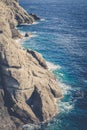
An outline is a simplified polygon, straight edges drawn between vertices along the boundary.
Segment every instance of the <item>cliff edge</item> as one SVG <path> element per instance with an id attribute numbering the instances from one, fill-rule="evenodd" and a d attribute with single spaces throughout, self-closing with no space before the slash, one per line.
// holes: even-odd
<path id="1" fill-rule="evenodd" d="M 42 56 L 38 53 L 34 51 L 28 50 L 23 50 L 19 44 L 15 42 L 14 38 L 16 38 L 21 37 L 21 36 L 15 27 L 20 24 L 27 23 L 32 23 L 35 21 L 34 17 L 33 17 L 26 12 L 23 8 L 19 6 L 17 0 L 1 0 L 0 3 L 0 130 L 21 130 L 23 125 L 29 123 L 39 124 L 40 122 L 44 123 L 51 119 L 57 113 L 56 100 L 54 99 L 58 99 L 62 97 L 61 91 L 56 80 L 54 76 L 51 72 L 48 71 L 48 68 L 45 61 Z"/>

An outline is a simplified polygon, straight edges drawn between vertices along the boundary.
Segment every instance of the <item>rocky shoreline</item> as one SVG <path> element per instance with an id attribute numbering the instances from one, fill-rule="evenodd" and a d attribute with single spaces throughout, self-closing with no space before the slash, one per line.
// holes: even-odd
<path id="1" fill-rule="evenodd" d="M 17 25 L 23 24 L 28 23 L 26 24 L 31 24 L 36 20 L 36 16 L 32 14 L 29 15 L 19 4 L 17 0 L 1 0 L 0 3 L 0 102 L 0 130 L 22 130 L 24 124 L 35 124 L 44 123 L 51 119 L 56 115 L 58 111 L 57 108 L 55 99 L 60 99 L 62 96 L 61 90 L 59 87 L 55 77 L 54 76 L 51 72 L 49 72 L 46 62 L 43 58 L 42 55 L 34 51 L 28 50 L 23 50 L 21 46 L 15 42 L 15 39 L 20 38 L 22 38 L 22 36 L 18 31 L 16 28 Z"/>

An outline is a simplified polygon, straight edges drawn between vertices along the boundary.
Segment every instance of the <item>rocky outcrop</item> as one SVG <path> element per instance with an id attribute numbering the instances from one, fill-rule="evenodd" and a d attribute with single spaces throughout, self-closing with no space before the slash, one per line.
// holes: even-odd
<path id="1" fill-rule="evenodd" d="M 25 35 L 25 37 L 32 37 L 32 33 L 28 32 L 26 32 Z"/>
<path id="2" fill-rule="evenodd" d="M 13 38 L 17 38 L 17 34 L 18 35 L 20 39 L 22 37 L 19 33 L 15 27 L 17 25 L 23 24 L 25 23 L 30 24 L 34 22 L 35 21 L 33 17 L 31 15 L 27 15 L 29 14 L 21 7 L 19 5 L 17 1 L 18 0 L 1 0 L 0 3 L 0 32 L 4 31 L 2 32 L 5 33 L 7 35 L 9 35 Z M 11 32 L 7 32 L 7 30 L 9 31 Z M 9 28 L 11 29 L 6 29 Z"/>
<path id="3" fill-rule="evenodd" d="M 4 5 L 6 8 L 6 10 L 4 10 L 8 17 L 7 18 L 10 23 L 12 23 L 16 22 L 16 24 L 21 24 L 26 23 L 30 24 L 30 23 L 34 22 L 34 18 L 30 15 L 20 6 L 19 5 L 17 1 L 18 0 L 2 0 L 0 1 L 6 5 Z"/>
<path id="4" fill-rule="evenodd" d="M 39 65 L 40 65 L 44 68 L 47 69 L 48 68 L 46 62 L 43 58 L 41 54 L 35 51 L 29 50 L 28 48 L 27 52 L 30 54 L 38 61 Z"/>
<path id="5" fill-rule="evenodd" d="M 45 61 L 39 53 L 29 50 L 23 50 L 20 45 L 19 45 L 15 42 L 14 38 L 18 36 L 19 38 L 19 34 L 16 32 L 16 34 L 18 35 L 14 35 L 14 33 L 13 29 L 17 31 L 15 27 L 16 27 L 17 24 L 21 24 L 27 22 L 33 22 L 34 19 L 30 16 L 21 8 L 17 2 L 17 0 L 1 0 L 0 3 L 0 32 L 1 30 L 0 37 L 0 86 L 2 86 L 0 92 L 1 104 L 0 113 L 2 113 L 1 119 L 2 121 L 2 117 L 6 115 L 6 116 L 0 124 L 1 129 L 12 130 L 10 129 L 15 130 L 15 129 L 20 130 L 24 124 L 31 123 L 38 124 L 41 122 L 46 122 L 50 120 L 57 112 L 56 102 L 55 98 L 59 99 L 62 96 L 61 91 L 56 80 L 54 76 L 51 72 L 49 72 Z"/>
<path id="6" fill-rule="evenodd" d="M 34 14 L 30 13 L 29 15 L 31 16 L 36 20 L 40 20 L 40 17 Z"/>

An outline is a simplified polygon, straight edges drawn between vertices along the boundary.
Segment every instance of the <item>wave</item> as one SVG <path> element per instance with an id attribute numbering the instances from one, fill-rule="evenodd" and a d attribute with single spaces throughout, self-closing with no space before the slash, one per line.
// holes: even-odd
<path id="1" fill-rule="evenodd" d="M 29 37 L 25 37 L 16 39 L 15 41 L 20 44 L 25 44 L 23 43 L 31 39 L 32 38 L 37 37 L 39 36 L 35 34 L 31 34 Z"/>
<path id="2" fill-rule="evenodd" d="M 21 38 L 23 39 L 19 38 L 15 40 L 17 44 L 18 43 L 20 45 L 25 44 L 23 43 L 27 40 L 25 38 Z M 22 46 L 21 45 L 21 47 L 22 47 Z"/>
<path id="3" fill-rule="evenodd" d="M 23 126 L 23 130 L 40 130 L 41 126 L 40 125 L 30 124 L 26 124 L 24 125 Z"/>
<path id="4" fill-rule="evenodd" d="M 40 23 L 38 22 L 34 21 L 36 22 L 30 23 L 24 23 L 20 24 L 25 26 L 28 25 L 35 25 Z"/>
<path id="5" fill-rule="evenodd" d="M 61 66 L 60 65 L 56 65 L 50 62 L 46 61 L 46 63 L 48 67 L 49 70 L 53 71 L 57 69 L 61 69 Z"/>
<path id="6" fill-rule="evenodd" d="M 69 113 L 74 107 L 74 103 L 72 102 L 65 102 L 59 101 L 58 105 L 60 109 L 59 108 L 59 112 L 65 113 Z"/>
<path id="7" fill-rule="evenodd" d="M 72 90 L 71 86 L 67 85 L 66 84 L 61 82 L 58 80 L 58 83 L 59 85 L 62 90 L 63 95 L 67 95 L 67 93 L 71 90 Z"/>
<path id="8" fill-rule="evenodd" d="M 34 22 L 30 25 L 35 25 L 39 24 L 39 22 Z"/>
<path id="9" fill-rule="evenodd" d="M 26 25 L 33 25 L 30 23 L 24 23 L 20 24 L 25 26 Z"/>
<path id="10" fill-rule="evenodd" d="M 72 94 L 71 93 L 72 87 L 63 83 L 59 81 L 58 80 L 58 85 L 59 85 L 62 91 L 63 97 L 63 99 L 58 102 L 59 112 L 59 113 L 63 112 L 61 113 L 69 113 L 72 109 L 73 111 L 74 105 L 75 102 L 72 100 L 71 101 L 72 97 Z"/>
<path id="11" fill-rule="evenodd" d="M 25 32 L 20 30 L 18 30 L 21 34 L 21 35 L 25 36 Z"/>
<path id="12" fill-rule="evenodd" d="M 38 36 L 37 34 L 31 34 L 31 37 L 30 35 L 28 39 L 35 37 L 39 37 Z"/>
<path id="13" fill-rule="evenodd" d="M 40 21 L 45 21 L 45 19 L 41 19 Z"/>
<path id="14" fill-rule="evenodd" d="M 21 42 L 21 39 L 19 38 L 15 40 L 18 44 L 19 43 Z"/>
<path id="15" fill-rule="evenodd" d="M 71 89 L 72 91 L 72 87 L 68 85 L 67 85 L 64 83 L 60 81 L 59 80 L 58 78 L 57 81 L 58 79 L 58 83 L 60 87 L 62 90 L 63 95 L 67 95 L 67 94 Z M 46 61 L 48 68 L 50 71 L 59 70 L 62 68 L 60 65 L 56 65 L 50 62 Z M 59 72 L 59 74 L 62 78 L 64 74 Z"/>
<path id="16" fill-rule="evenodd" d="M 87 83 L 87 80 L 84 80 L 85 83 Z"/>

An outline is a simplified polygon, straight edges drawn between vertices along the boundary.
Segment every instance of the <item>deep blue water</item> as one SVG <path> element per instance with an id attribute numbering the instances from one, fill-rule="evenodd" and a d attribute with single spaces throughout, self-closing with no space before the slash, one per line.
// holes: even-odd
<path id="1" fill-rule="evenodd" d="M 31 32 L 32 33 L 34 37 L 31 38 L 26 40 L 23 44 L 24 48 L 30 48 L 34 50 L 36 50 L 41 53 L 46 60 L 56 65 L 61 67 L 56 69 L 53 72 L 59 81 L 60 86 L 62 89 L 64 96 L 64 98 L 60 101 L 58 105 L 59 107 L 59 113 L 48 125 L 43 128 L 45 130 L 87 130 L 87 2 L 83 0 L 71 1 L 71 2 L 67 0 L 67 2 L 64 1 L 58 2 L 58 0 L 53 1 L 53 0 L 47 2 L 36 1 L 20 0 L 20 4 L 30 13 L 34 13 L 38 15 L 43 19 L 46 19 L 41 21 L 40 22 L 39 20 L 37 24 L 29 25 L 21 25 L 21 26 L 17 28 L 21 31 L 27 32 Z"/>

